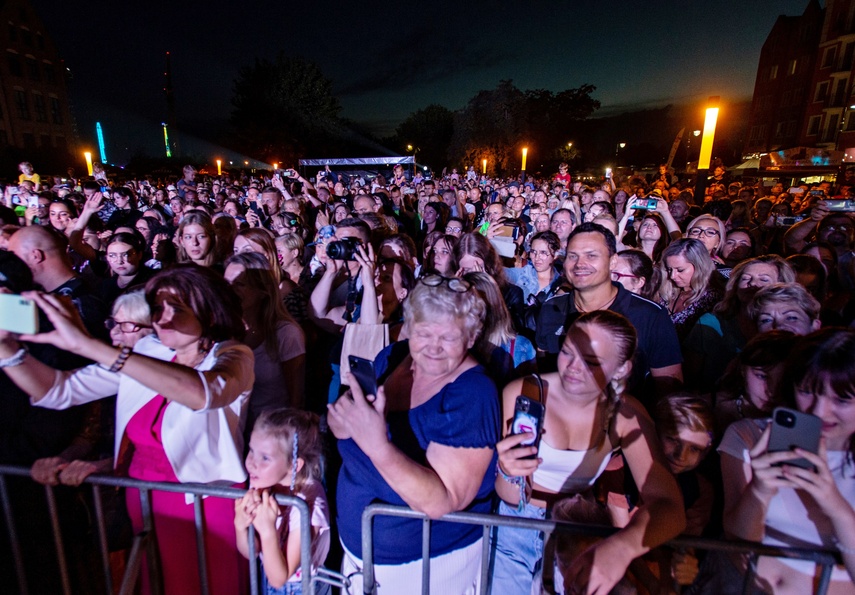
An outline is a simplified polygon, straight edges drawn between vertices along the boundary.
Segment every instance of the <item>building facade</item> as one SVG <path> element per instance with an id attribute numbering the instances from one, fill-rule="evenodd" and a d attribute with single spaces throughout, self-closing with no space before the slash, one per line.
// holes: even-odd
<path id="1" fill-rule="evenodd" d="M 803 14 L 799 16 L 779 16 L 762 48 L 757 73 L 749 120 L 747 139 L 743 152 L 747 154 L 762 153 L 797 146 L 805 128 L 805 108 L 814 97 L 812 82 L 815 77 L 815 65 L 826 11 L 821 7 L 818 0 L 810 0 Z"/>
<path id="2" fill-rule="evenodd" d="M 66 71 L 57 49 L 32 6 L 24 0 L 6 0 L 0 3 L 0 46 L 5 50 L 0 62 L 0 150 L 24 155 L 37 154 L 53 154 L 61 156 L 74 151 L 76 142 L 66 80 Z"/>

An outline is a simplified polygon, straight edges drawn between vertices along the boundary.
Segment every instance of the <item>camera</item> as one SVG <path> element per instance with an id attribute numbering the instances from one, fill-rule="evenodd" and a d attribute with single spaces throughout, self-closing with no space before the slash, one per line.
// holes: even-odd
<path id="1" fill-rule="evenodd" d="M 326 253 L 328 257 L 334 260 L 347 261 L 354 261 L 360 241 L 356 238 L 344 238 L 344 239 L 332 242 L 329 243 L 326 248 Z"/>
<path id="2" fill-rule="evenodd" d="M 786 410 L 782 409 L 778 409 L 775 413 L 775 424 L 788 428 L 794 428 L 796 420 L 794 415 L 790 412 Z"/>

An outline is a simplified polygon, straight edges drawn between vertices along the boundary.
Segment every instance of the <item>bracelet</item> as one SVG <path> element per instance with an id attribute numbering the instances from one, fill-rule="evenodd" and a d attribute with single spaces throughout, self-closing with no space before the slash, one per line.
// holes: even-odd
<path id="1" fill-rule="evenodd" d="M 28 349 L 25 345 L 21 344 L 21 347 L 16 353 L 9 357 L 4 359 L 0 359 L 0 368 L 13 367 L 22 364 L 28 353 Z"/>
<path id="2" fill-rule="evenodd" d="M 124 366 L 127 360 L 130 356 L 132 352 L 132 347 L 128 346 L 122 346 L 117 358 L 108 370 L 109 372 L 116 373 L 120 371 Z"/>
<path id="3" fill-rule="evenodd" d="M 519 491 L 519 501 L 517 507 L 518 514 L 524 511 L 527 504 L 526 481 L 525 477 L 519 476 L 511 476 L 505 473 L 501 467 L 499 462 L 497 460 L 497 475 L 500 475 L 504 481 L 517 486 Z"/>

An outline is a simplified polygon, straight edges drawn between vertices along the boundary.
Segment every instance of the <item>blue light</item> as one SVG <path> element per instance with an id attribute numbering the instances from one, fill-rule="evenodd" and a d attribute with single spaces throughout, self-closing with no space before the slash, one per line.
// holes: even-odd
<path id="1" fill-rule="evenodd" d="M 101 161 L 104 164 L 108 164 L 106 156 L 105 146 L 102 128 L 100 122 L 96 122 L 96 130 L 98 141 L 100 153 Z"/>

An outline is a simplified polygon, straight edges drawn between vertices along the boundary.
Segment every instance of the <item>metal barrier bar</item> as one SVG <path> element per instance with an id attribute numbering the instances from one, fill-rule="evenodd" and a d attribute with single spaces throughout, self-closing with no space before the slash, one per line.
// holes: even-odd
<path id="1" fill-rule="evenodd" d="M 780 547 L 742 540 L 727 541 L 705 538 L 680 536 L 662 545 L 678 548 L 691 548 L 737 554 L 748 554 L 749 562 L 742 593 L 748 593 L 756 570 L 756 559 L 761 556 L 807 560 L 820 565 L 822 572 L 816 594 L 825 595 L 830 582 L 833 565 L 841 563 L 838 554 L 827 550 L 803 548 Z M 573 534 L 606 537 L 618 531 L 618 528 L 595 526 L 549 520 L 541 520 L 468 512 L 454 512 L 441 517 L 441 521 L 489 527 L 507 527 L 539 531 L 546 534 L 556 531 Z M 408 508 L 384 504 L 372 504 L 364 509 L 362 519 L 362 542 L 364 591 L 366 595 L 374 593 L 373 542 L 373 519 L 377 516 L 392 516 L 425 520 L 427 515 Z M 482 553 L 482 578 L 490 557 L 485 560 Z M 486 593 L 483 581 L 480 593 Z"/>
<path id="2" fill-rule="evenodd" d="M 488 595 L 489 590 L 490 575 L 491 539 L 492 527 L 485 525 L 482 534 L 482 551 L 481 574 L 480 595 Z"/>
<path id="3" fill-rule="evenodd" d="M 422 595 L 430 595 L 430 552 L 431 526 L 431 519 L 425 516 L 422 523 Z"/>
<path id="4" fill-rule="evenodd" d="M 120 595 L 132 595 L 142 567 L 142 556 L 146 556 L 152 595 L 161 595 L 163 590 L 152 504 L 152 492 L 167 492 L 193 495 L 197 542 L 200 552 L 200 573 L 206 566 L 204 536 L 205 532 L 202 496 L 238 499 L 245 495 L 247 489 L 205 484 L 143 481 L 124 477 L 91 475 L 84 482 L 93 486 L 102 562 L 106 564 L 104 580 L 112 593 L 112 576 L 109 571 L 109 557 L 103 511 L 98 485 L 138 489 L 143 520 L 143 530 L 134 537 L 126 570 L 119 591 Z M 7 524 L 19 586 L 19 592 L 26 595 L 28 591 L 23 558 L 20 550 L 5 475 L 31 478 L 29 468 L 0 464 L 0 497 Z M 311 575 L 311 539 L 301 539 L 301 583 L 304 593 L 311 593 L 316 580 L 332 584 L 350 584 L 345 577 L 325 569 L 321 580 Z M 54 538 L 60 560 L 64 593 L 70 594 L 71 590 L 64 555 L 56 505 L 52 490 L 46 486 L 54 531 Z M 288 507 L 297 508 L 300 519 L 301 535 L 311 536 L 311 522 L 308 505 L 303 499 L 295 496 L 275 495 L 280 508 Z M 259 593 L 259 586 L 254 528 L 249 526 L 250 584 L 253 595 Z M 200 575 L 203 593 L 207 593 L 209 583 L 205 570 L 204 577 Z M 288 522 L 287 516 L 282 522 Z"/>
<path id="5" fill-rule="evenodd" d="M 194 516 L 196 537 L 197 553 L 197 565 L 200 583 L 200 590 L 203 595 L 209 595 L 205 537 L 204 514 L 202 499 L 197 493 L 194 497 Z"/>
<path id="6" fill-rule="evenodd" d="M 254 564 L 250 563 L 250 595 L 257 595 L 260 593 L 259 589 L 260 589 L 258 573 L 258 564 Z M 250 561 L 256 560 L 257 556 L 255 544 L 255 538 L 256 534 L 254 526 L 251 523 L 248 528 L 248 552 Z"/>
<path id="7" fill-rule="evenodd" d="M 22 595 L 28 595 L 29 591 L 21 553 L 14 521 L 12 514 L 10 498 L 7 489 L 5 477 L 0 473 L 0 497 L 7 526 L 7 530 L 10 540 L 10 545 L 12 552 L 18 583 L 19 591 Z"/>
<path id="8" fill-rule="evenodd" d="M 57 559 L 62 585 L 64 595 L 71 595 L 71 589 L 61 530 L 53 487 L 45 485 L 45 491 L 52 528 Z"/>
<path id="9" fill-rule="evenodd" d="M 100 487 L 93 484 L 92 489 L 93 501 L 95 509 L 98 536 L 100 549 L 102 568 L 104 572 L 104 576 L 106 589 L 105 593 L 112 594 L 113 590 L 111 568 L 110 570 L 109 550 L 106 533 L 106 526 L 104 518 L 103 505 Z"/>

